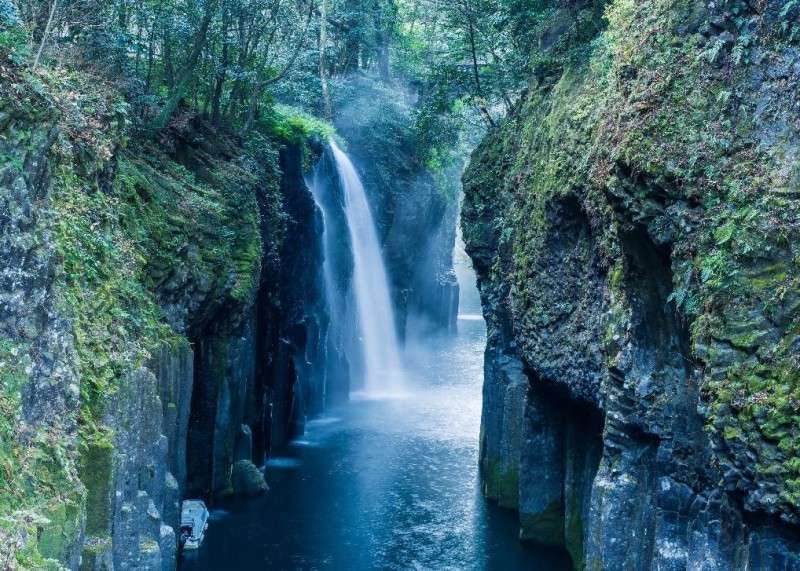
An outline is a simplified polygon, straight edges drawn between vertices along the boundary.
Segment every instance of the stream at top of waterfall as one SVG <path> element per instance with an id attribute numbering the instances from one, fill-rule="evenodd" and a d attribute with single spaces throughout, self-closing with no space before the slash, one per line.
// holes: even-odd
<path id="1" fill-rule="evenodd" d="M 213 506 L 210 524 L 201 549 L 183 554 L 182 570 L 240 570 L 265 569 L 296 570 L 514 570 L 565 571 L 571 569 L 568 556 L 520 544 L 516 512 L 500 509 L 482 497 L 478 469 L 478 447 L 485 326 L 478 314 L 459 319 L 459 335 L 408 347 L 405 353 L 411 390 L 408 397 L 382 400 L 357 398 L 309 423 L 306 435 L 295 441 L 268 463 L 266 473 L 271 489 L 265 495 L 249 500 L 228 501 Z"/>

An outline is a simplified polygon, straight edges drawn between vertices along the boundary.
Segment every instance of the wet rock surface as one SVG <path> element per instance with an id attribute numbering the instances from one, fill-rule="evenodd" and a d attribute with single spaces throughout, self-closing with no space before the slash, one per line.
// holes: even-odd
<path id="1" fill-rule="evenodd" d="M 249 460 L 239 460 L 233 464 L 232 473 L 232 485 L 235 494 L 242 497 L 249 497 L 264 493 L 269 489 L 262 472 Z"/>
<path id="2" fill-rule="evenodd" d="M 4 414 L 20 414 L 19 428 L 11 435 L 20 459 L 20 482 L 10 482 L 2 497 L 2 558 L 27 549 L 73 569 L 175 569 L 181 499 L 235 493 L 249 495 L 267 490 L 255 462 L 262 463 L 271 449 L 302 432 L 306 417 L 321 410 L 324 376 L 327 311 L 320 294 L 320 219 L 303 179 L 300 148 L 265 149 L 262 157 L 248 156 L 195 117 L 174 123 L 162 134 L 162 149 L 114 148 L 98 167 L 86 156 L 74 153 L 54 111 L 31 111 L 32 103 L 15 101 L 15 112 L 3 121 L 3 165 L 0 195 L 0 233 L 2 268 L 0 294 L 0 367 L 4 379 L 0 399 Z M 204 185 L 206 203 L 195 209 L 189 184 Z M 29 455 L 36 448 L 60 461 L 54 470 Z M 59 501 L 42 504 L 48 496 L 29 486 L 45 486 Z M 164 335 L 158 320 L 164 318 L 172 333 Z M 117 135 L 110 129 L 100 134 L 112 142 Z M 81 250 L 102 243 L 103 252 Z M 117 217 L 98 228 L 101 217 Z M 135 264 L 139 274 L 126 273 Z"/>
<path id="3" fill-rule="evenodd" d="M 610 42 L 589 56 L 589 63 L 531 86 L 522 116 L 491 133 L 474 154 L 464 179 L 466 196 L 462 219 L 467 248 L 478 272 L 483 306 L 489 325 L 481 457 L 487 495 L 520 511 L 521 536 L 529 541 L 567 546 L 577 569 L 800 569 L 794 473 L 791 461 L 797 406 L 786 348 L 793 345 L 798 316 L 793 295 L 774 297 L 774 292 L 796 288 L 798 253 L 775 236 L 797 236 L 797 204 L 782 197 L 798 185 L 789 173 L 797 157 L 798 126 L 784 119 L 795 104 L 796 90 L 780 90 L 762 67 L 770 60 L 773 78 L 792 76 L 799 49 L 772 27 L 787 4 L 688 3 L 673 12 L 659 12 L 653 3 L 632 5 L 623 18 L 613 11 L 603 41 Z M 738 124 L 730 149 L 698 159 L 705 170 L 673 168 L 697 149 L 692 129 L 713 132 L 716 120 Z M 636 94 L 658 85 L 657 76 L 696 56 L 698 65 L 645 104 Z M 690 110 L 678 103 L 678 92 L 704 93 L 714 88 L 736 91 L 739 107 L 695 99 Z M 740 15 L 745 14 L 755 35 L 753 59 L 740 59 Z M 638 52 L 615 51 L 623 37 L 639 42 Z M 669 44 L 669 40 L 697 32 L 699 44 Z M 751 177 L 761 163 L 773 174 L 759 183 Z M 725 188 L 738 183 L 748 192 L 746 201 Z M 609 69 L 616 79 L 599 89 Z M 682 126 L 675 132 L 662 127 L 668 123 Z"/>

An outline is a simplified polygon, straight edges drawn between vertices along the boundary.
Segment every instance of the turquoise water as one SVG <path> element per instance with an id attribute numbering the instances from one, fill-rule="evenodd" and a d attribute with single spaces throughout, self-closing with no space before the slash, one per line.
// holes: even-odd
<path id="1" fill-rule="evenodd" d="M 214 506 L 208 532 L 200 550 L 184 555 L 182 570 L 280 569 L 285 570 L 516 570 L 559 571 L 572 569 L 567 555 L 530 548 L 519 543 L 516 513 L 498 508 L 482 497 L 477 467 L 483 354 L 485 330 L 483 321 L 474 315 L 459 321 L 459 335 L 455 338 L 430 340 L 408 348 L 406 355 L 412 389 L 408 397 L 386 400 L 355 399 L 309 424 L 307 433 L 270 462 L 266 473 L 271 489 L 264 497 Z"/>

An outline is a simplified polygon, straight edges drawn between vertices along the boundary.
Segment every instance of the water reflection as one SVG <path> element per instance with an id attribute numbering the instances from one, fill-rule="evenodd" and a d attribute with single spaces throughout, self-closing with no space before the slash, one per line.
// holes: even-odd
<path id="1" fill-rule="evenodd" d="M 386 400 L 356 400 L 309 424 L 307 434 L 266 466 L 271 489 L 265 496 L 247 502 L 233 501 L 217 507 L 230 512 L 210 525 L 204 545 L 195 553 L 186 554 L 183 569 L 392 570 L 570 570 L 570 562 L 564 555 L 528 548 L 517 542 L 517 517 L 513 512 L 501 510 L 485 501 L 479 489 L 477 452 L 481 398 L 482 360 L 485 332 L 483 321 L 467 319 L 460 321 L 458 338 L 438 339 L 410 345 L 406 353 L 411 389 L 405 397 Z"/>

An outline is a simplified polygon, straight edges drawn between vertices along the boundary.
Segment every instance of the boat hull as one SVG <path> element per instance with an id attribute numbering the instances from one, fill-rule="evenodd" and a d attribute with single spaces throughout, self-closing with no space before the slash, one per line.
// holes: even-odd
<path id="1" fill-rule="evenodd" d="M 199 548 L 203 538 L 202 536 L 198 539 L 188 539 L 183 546 L 183 550 L 195 550 Z"/>

